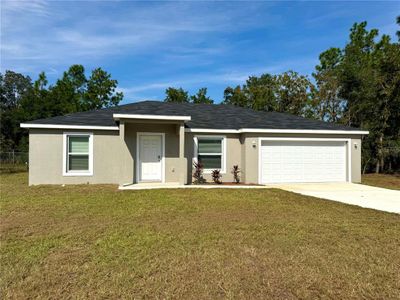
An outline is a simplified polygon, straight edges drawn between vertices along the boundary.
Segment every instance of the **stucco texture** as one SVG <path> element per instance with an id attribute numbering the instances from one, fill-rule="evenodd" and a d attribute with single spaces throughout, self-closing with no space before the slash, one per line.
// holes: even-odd
<path id="1" fill-rule="evenodd" d="M 233 182 L 233 176 L 231 172 L 234 165 L 239 165 L 240 168 L 242 168 L 242 161 L 240 135 L 238 134 L 204 134 L 186 133 L 185 138 L 185 157 L 187 161 L 187 171 L 188 169 L 187 177 L 188 175 L 187 182 L 192 183 L 193 179 L 192 175 L 194 172 L 194 167 L 193 165 L 195 156 L 194 141 L 194 137 L 207 136 L 211 136 L 226 137 L 226 171 L 221 173 L 222 177 L 221 180 L 224 182 Z M 204 178 L 208 181 L 212 181 L 211 174 L 203 174 Z"/>
<path id="2" fill-rule="evenodd" d="M 226 160 L 226 172 L 222 174 L 222 182 L 233 182 L 233 176 L 231 172 L 233 165 L 239 165 L 241 172 L 241 181 L 250 184 L 255 184 L 259 183 L 259 138 L 270 137 L 295 138 L 333 138 L 332 135 L 290 134 L 225 134 L 227 143 Z M 357 183 L 361 182 L 361 136 L 353 136 L 351 138 L 351 155 L 347 154 L 347 162 L 351 156 L 351 163 L 346 165 L 351 167 L 351 182 Z M 193 178 L 190 178 L 194 171 L 193 165 L 194 153 L 194 145 L 193 138 L 196 136 L 202 136 L 203 134 L 188 133 L 186 136 L 185 153 L 188 163 L 188 168 L 191 172 L 188 175 L 188 182 L 192 182 Z M 349 135 L 335 135 L 334 138 L 350 139 Z M 211 174 L 204 174 L 204 178 L 208 181 L 212 181 Z M 217 136 L 221 136 L 221 134 L 213 134 Z"/>
<path id="3" fill-rule="evenodd" d="M 93 134 L 93 176 L 63 176 L 63 132 L 90 132 L 86 130 L 76 130 L 72 131 L 36 129 L 31 129 L 29 136 L 29 184 L 33 185 L 40 184 L 71 184 L 94 183 L 104 183 L 119 184 L 122 178 L 128 178 L 132 172 L 130 165 L 125 162 L 130 158 L 125 154 L 123 142 L 121 143 L 118 131 L 91 131 Z"/>
<path id="4" fill-rule="evenodd" d="M 120 125 L 120 131 L 76 130 L 30 129 L 29 138 L 30 145 L 29 150 L 29 185 L 46 184 L 78 184 L 87 183 L 98 184 L 102 183 L 117 184 L 121 185 L 134 183 L 138 181 L 135 162 L 137 155 L 136 138 L 138 132 L 159 132 L 165 134 L 165 182 L 179 182 L 183 184 L 186 179 L 186 162 L 182 163 L 179 157 L 180 134 L 184 133 L 179 124 L 161 124 L 128 123 Z M 63 158 L 63 132 L 77 133 L 78 132 L 93 133 L 93 175 L 89 176 L 63 176 L 63 165 L 65 162 Z"/>
<path id="5" fill-rule="evenodd" d="M 165 182 L 186 183 L 192 183 L 194 151 L 194 137 L 206 134 L 184 133 L 183 124 L 149 123 L 127 123 L 121 122 L 119 131 L 103 131 L 95 130 L 91 131 L 46 129 L 31 129 L 29 134 L 30 144 L 29 155 L 30 159 L 29 168 L 29 184 L 33 185 L 40 184 L 72 184 L 93 183 L 128 184 L 137 182 L 136 165 L 136 153 L 137 149 L 136 140 L 137 132 L 159 132 L 165 134 Z M 251 183 L 258 183 L 259 147 L 259 137 L 293 137 L 332 138 L 332 135 L 282 134 L 216 134 L 214 135 L 226 137 L 226 172 L 222 174 L 222 182 L 233 182 L 233 176 L 231 172 L 233 165 L 240 165 L 242 182 Z M 63 132 L 93 132 L 93 176 L 63 176 Z M 351 155 L 347 154 L 348 160 L 351 156 L 351 182 L 357 183 L 361 181 L 361 135 L 335 135 L 335 138 L 351 138 Z M 203 174 L 207 181 L 212 181 L 211 174 Z"/>
<path id="6" fill-rule="evenodd" d="M 125 134 L 124 141 L 130 151 L 131 156 L 130 159 L 130 164 L 132 164 L 132 170 L 136 170 L 135 163 L 137 155 L 137 132 L 165 133 L 165 182 L 180 182 L 180 172 L 186 173 L 186 169 L 182 170 L 182 165 L 180 164 L 179 153 L 180 132 L 178 130 L 179 124 L 154 124 L 132 123 L 125 123 Z M 133 172 L 133 178 L 129 182 L 138 182 L 137 171 Z"/>

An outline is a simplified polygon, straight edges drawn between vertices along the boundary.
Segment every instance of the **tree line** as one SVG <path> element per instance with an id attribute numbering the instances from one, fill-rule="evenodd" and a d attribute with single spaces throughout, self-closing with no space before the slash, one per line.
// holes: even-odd
<path id="1" fill-rule="evenodd" d="M 370 134 L 363 139 L 362 154 L 363 171 L 390 172 L 400 171 L 400 30 L 397 34 L 399 41 L 393 42 L 388 35 L 380 35 L 377 29 L 368 30 L 366 22 L 354 24 L 350 30 L 349 40 L 343 48 L 331 48 L 321 53 L 318 64 L 310 77 L 290 70 L 281 74 L 263 74 L 259 76 L 251 76 L 241 85 L 228 87 L 224 90 L 222 105 L 227 104 L 250 108 L 255 110 L 285 112 L 301 116 L 369 130 Z M 37 80 L 33 82 L 30 77 L 11 71 L 6 71 L 4 75 L 0 73 L 1 118 L 0 151 L 27 151 L 28 143 L 26 130 L 20 129 L 19 123 L 42 118 L 118 105 L 124 95 L 116 90 L 118 82 L 107 72 L 100 68 L 94 69 L 88 78 L 82 65 L 72 65 L 54 85 L 49 85 L 45 73 L 40 73 Z M 164 101 L 184 103 L 215 103 L 208 95 L 206 87 L 200 88 L 196 94 L 191 95 L 182 88 L 166 88 Z M 396 20 L 400 26 L 400 16 Z"/>
<path id="2" fill-rule="evenodd" d="M 123 98 L 123 93 L 115 91 L 118 83 L 116 79 L 112 79 L 110 74 L 100 68 L 92 70 L 91 75 L 87 78 L 83 65 L 72 65 L 54 85 L 49 85 L 45 72 L 39 74 L 38 79 L 33 82 L 31 78 L 22 74 L 7 70 L 4 75 L 0 73 L 1 121 L 0 144 L 2 153 L 13 150 L 20 151 L 28 151 L 28 146 L 27 131 L 20 128 L 19 124 L 25 122 L 36 119 L 45 118 L 117 105 Z"/>

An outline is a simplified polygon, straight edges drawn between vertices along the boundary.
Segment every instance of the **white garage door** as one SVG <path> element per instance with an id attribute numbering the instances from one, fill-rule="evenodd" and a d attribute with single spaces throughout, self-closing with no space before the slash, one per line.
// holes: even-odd
<path id="1" fill-rule="evenodd" d="M 346 181 L 346 142 L 342 141 L 269 141 L 262 141 L 261 146 L 261 183 L 279 183 L 302 182 L 342 182 Z"/>

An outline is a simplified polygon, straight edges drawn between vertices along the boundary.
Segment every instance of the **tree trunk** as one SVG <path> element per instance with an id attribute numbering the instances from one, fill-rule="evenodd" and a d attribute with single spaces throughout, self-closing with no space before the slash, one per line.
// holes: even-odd
<path id="1" fill-rule="evenodd" d="M 378 174 L 380 169 L 380 160 L 378 159 L 376 163 L 375 173 Z"/>
<path id="2" fill-rule="evenodd" d="M 383 136 L 384 138 L 383 132 L 380 136 L 379 142 L 380 144 L 380 168 L 381 174 L 384 170 L 384 157 Z"/>
<path id="3" fill-rule="evenodd" d="M 376 173 L 382 172 L 384 167 L 384 161 L 383 144 L 383 134 L 380 134 L 378 145 L 378 154 L 376 168 Z"/>
<path id="4" fill-rule="evenodd" d="M 365 163 L 363 167 L 362 174 L 364 175 L 366 172 L 367 167 L 370 160 L 369 158 L 366 163 Z"/>

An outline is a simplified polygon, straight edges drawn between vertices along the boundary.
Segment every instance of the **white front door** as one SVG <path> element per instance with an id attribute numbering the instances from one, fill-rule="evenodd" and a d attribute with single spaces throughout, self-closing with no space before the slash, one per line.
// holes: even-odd
<path id="1" fill-rule="evenodd" d="M 138 139 L 139 145 L 139 160 L 138 164 L 139 168 L 139 181 L 162 181 L 162 146 L 163 136 L 160 134 L 141 134 Z"/>

